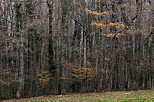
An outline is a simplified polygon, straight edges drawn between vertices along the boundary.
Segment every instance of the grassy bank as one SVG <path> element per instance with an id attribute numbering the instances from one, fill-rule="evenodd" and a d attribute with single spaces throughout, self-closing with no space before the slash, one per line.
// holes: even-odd
<path id="1" fill-rule="evenodd" d="M 6 100 L 2 102 L 106 102 L 104 101 L 111 102 L 132 102 L 130 101 L 135 102 L 154 102 L 154 90 L 140 90 L 138 91 L 121 91 L 111 92 L 95 93 L 86 93 L 76 94 L 60 95 L 41 96 L 39 97 L 27 98 L 15 100 L 15 99 L 10 100 Z"/>

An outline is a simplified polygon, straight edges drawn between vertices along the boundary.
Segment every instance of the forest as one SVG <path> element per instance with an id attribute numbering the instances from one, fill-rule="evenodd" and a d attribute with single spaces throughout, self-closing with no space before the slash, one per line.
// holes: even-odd
<path id="1" fill-rule="evenodd" d="M 109 91 L 139 90 L 154 89 L 154 0 L 0 0 L 0 100 L 14 98 L 22 98 L 46 95 L 57 95 L 69 93 L 85 93 Z"/>

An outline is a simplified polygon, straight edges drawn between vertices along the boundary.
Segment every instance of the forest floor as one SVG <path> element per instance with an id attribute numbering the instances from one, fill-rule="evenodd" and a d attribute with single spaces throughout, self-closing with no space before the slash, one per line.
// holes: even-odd
<path id="1" fill-rule="evenodd" d="M 154 90 L 141 90 L 137 91 L 115 91 L 111 92 L 95 93 L 83 93 L 63 95 L 52 95 L 36 97 L 28 98 L 18 99 L 4 100 L 1 102 L 154 102 Z"/>

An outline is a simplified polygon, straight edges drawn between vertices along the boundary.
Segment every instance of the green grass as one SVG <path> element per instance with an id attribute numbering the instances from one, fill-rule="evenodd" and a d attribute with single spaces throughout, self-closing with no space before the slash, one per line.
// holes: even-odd
<path id="1" fill-rule="evenodd" d="M 14 100 L 10 101 L 12 102 L 14 101 L 17 102 L 154 102 L 154 90 L 142 90 L 140 91 L 121 91 L 113 92 L 97 93 L 86 93 L 78 94 L 62 95 L 54 95 L 43 97 L 44 96 L 40 97 L 26 99 Z"/>

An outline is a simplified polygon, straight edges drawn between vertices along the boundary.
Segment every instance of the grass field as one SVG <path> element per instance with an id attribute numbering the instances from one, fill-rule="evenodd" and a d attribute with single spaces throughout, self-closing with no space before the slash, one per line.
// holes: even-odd
<path id="1" fill-rule="evenodd" d="M 6 100 L 2 102 L 154 102 L 154 90 L 140 90 L 138 91 L 119 91 L 111 92 L 95 93 L 88 93 L 76 94 L 60 95 L 54 95 L 44 96 L 29 98 L 20 99 L 16 100 L 14 99 L 10 100 Z"/>

